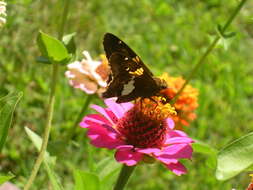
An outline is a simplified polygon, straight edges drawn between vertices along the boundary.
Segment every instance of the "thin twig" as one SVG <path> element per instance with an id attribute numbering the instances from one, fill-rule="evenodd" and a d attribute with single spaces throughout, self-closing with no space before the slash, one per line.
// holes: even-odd
<path id="1" fill-rule="evenodd" d="M 215 47 L 219 40 L 220 40 L 221 36 L 217 34 L 216 38 L 213 41 L 202 56 L 197 63 L 190 73 L 187 77 L 185 82 L 183 85 L 171 101 L 171 104 L 174 104 L 177 100 L 179 96 L 182 92 L 186 86 L 196 73 L 197 71 L 204 62 L 207 57 L 212 51 Z M 242 0 L 238 5 L 223 27 L 221 29 L 221 33 L 223 36 L 226 30 L 230 25 L 234 19 L 238 14 L 241 9 L 246 2 L 248 0 Z"/>

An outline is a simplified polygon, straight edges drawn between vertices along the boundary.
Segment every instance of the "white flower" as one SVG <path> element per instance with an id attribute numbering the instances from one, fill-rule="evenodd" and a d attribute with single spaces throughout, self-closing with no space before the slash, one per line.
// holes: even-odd
<path id="1" fill-rule="evenodd" d="M 0 27 L 2 27 L 6 22 L 6 18 L 5 17 L 7 16 L 6 11 L 6 7 L 7 3 L 3 1 L 0 1 Z"/>
<path id="2" fill-rule="evenodd" d="M 6 7 L 7 3 L 2 1 L 0 1 L 0 15 L 2 15 L 6 16 Z"/>
<path id="3" fill-rule="evenodd" d="M 108 77 L 109 73 L 109 68 L 107 60 L 104 55 L 101 61 L 97 61 L 93 60 L 88 52 L 89 51 L 83 51 L 83 54 L 86 59 L 82 59 L 81 61 L 76 61 L 67 65 L 68 69 L 69 70 L 65 72 L 65 76 L 69 79 L 69 83 L 75 88 L 78 88 L 84 91 L 88 94 L 100 93 L 106 86 L 106 81 Z"/>

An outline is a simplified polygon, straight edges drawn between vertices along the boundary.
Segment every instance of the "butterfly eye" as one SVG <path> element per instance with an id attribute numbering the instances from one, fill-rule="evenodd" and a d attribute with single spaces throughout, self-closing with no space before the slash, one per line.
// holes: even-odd
<path id="1" fill-rule="evenodd" d="M 161 103 L 164 104 L 165 104 L 169 103 L 170 99 L 168 97 L 164 96 L 161 98 Z"/>

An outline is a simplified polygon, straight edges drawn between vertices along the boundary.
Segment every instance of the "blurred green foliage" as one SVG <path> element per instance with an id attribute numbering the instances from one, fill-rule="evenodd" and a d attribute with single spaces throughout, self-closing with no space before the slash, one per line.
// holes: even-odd
<path id="1" fill-rule="evenodd" d="M 189 73 L 200 56 L 205 50 L 216 33 L 217 24 L 223 24 L 236 6 L 239 1 L 200 0 L 196 1 L 190 0 L 181 1 L 175 0 L 124 0 L 120 1 L 106 0 L 95 0 L 91 1 L 72 1 L 65 34 L 76 32 L 76 44 L 78 55 L 84 50 L 89 50 L 94 58 L 103 52 L 102 43 L 103 34 L 107 32 L 114 33 L 129 44 L 152 70 L 157 75 L 167 72 L 173 76 L 185 76 Z M 17 177 L 12 181 L 21 186 L 27 180 L 37 154 L 25 133 L 24 127 L 27 126 L 40 135 L 45 125 L 46 107 L 49 92 L 51 65 L 36 63 L 36 57 L 40 55 L 35 43 L 39 30 L 56 36 L 60 16 L 62 12 L 61 1 L 51 0 L 38 1 L 26 0 L 9 0 L 7 10 L 8 17 L 6 27 L 0 30 L 0 85 L 0 97 L 14 91 L 22 91 L 24 95 L 14 116 L 14 125 L 11 130 L 7 143 L 0 157 L 0 169 L 2 173 L 10 171 Z M 229 142 L 251 131 L 253 127 L 253 56 L 252 52 L 253 42 L 253 4 L 250 0 L 228 30 L 236 32 L 236 36 L 230 39 L 226 50 L 223 43 L 218 46 L 198 72 L 191 84 L 199 90 L 199 107 L 197 111 L 198 117 L 186 130 L 189 135 L 211 145 L 216 149 L 220 149 Z M 81 91 L 70 87 L 64 75 L 66 67 L 62 66 L 57 91 L 55 111 L 51 136 L 48 150 L 51 155 L 57 156 L 55 170 L 60 177 L 65 189 L 72 189 L 74 181 L 73 169 L 94 170 L 94 164 L 109 156 L 113 158 L 113 152 L 102 149 L 96 149 L 88 145 L 84 129 L 78 129 L 78 134 L 72 143 L 67 144 L 63 140 L 65 133 L 75 122 L 74 118 L 80 111 L 86 95 Z M 195 153 L 191 161 L 185 161 L 189 174 L 179 177 L 172 174 L 159 164 L 138 166 L 132 178 L 127 189 L 144 190 L 158 190 L 173 189 L 188 190 L 199 189 L 203 190 L 216 189 L 244 189 L 249 180 L 247 174 L 242 174 L 228 181 L 222 182 L 215 179 L 215 170 L 208 162 L 208 156 Z M 49 189 L 50 183 L 43 167 L 32 189 Z M 94 99 L 93 103 L 101 103 L 100 99 Z M 92 159 L 88 155 L 93 155 Z"/>

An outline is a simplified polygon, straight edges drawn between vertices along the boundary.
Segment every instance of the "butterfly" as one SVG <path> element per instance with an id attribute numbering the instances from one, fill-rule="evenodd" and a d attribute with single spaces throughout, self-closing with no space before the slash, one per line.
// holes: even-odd
<path id="1" fill-rule="evenodd" d="M 111 68 L 111 73 L 107 82 L 107 89 L 102 95 L 103 98 L 117 97 L 116 103 L 128 102 L 134 100 L 138 98 L 150 98 L 153 96 L 162 96 L 161 91 L 167 88 L 167 83 L 162 79 L 153 76 L 152 72 L 148 69 L 138 55 L 125 43 L 120 39 L 114 35 L 110 33 L 106 33 L 104 36 L 103 44 L 107 59 Z"/>

